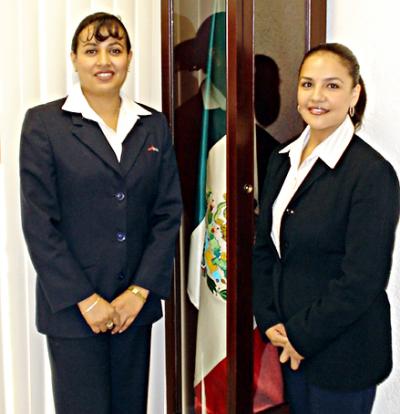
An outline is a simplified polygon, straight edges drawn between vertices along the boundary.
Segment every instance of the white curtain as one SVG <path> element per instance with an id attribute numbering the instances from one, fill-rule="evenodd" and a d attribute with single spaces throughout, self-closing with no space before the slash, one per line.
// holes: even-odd
<path id="1" fill-rule="evenodd" d="M 18 157 L 20 129 L 24 114 L 29 107 L 64 96 L 74 81 L 74 76 L 69 59 L 70 43 L 74 30 L 81 19 L 92 12 L 105 11 L 121 16 L 131 36 L 134 56 L 133 67 L 125 85 L 125 92 L 136 100 L 159 109 L 161 105 L 161 65 L 160 0 L 11 0 L 0 0 L 3 34 L 0 70 L 0 133 L 1 151 L 0 174 L 0 386 L 0 414 L 50 414 L 54 412 L 45 343 L 43 337 L 37 333 L 35 328 L 34 297 L 35 275 L 26 251 L 21 231 L 19 201 Z M 153 335 L 152 363 L 148 413 L 164 413 L 164 353 L 163 322 L 156 325 Z"/>

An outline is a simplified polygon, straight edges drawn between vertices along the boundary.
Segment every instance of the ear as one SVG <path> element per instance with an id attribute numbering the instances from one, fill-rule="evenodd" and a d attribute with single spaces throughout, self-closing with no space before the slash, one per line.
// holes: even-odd
<path id="1" fill-rule="evenodd" d="M 133 55 L 132 51 L 131 49 L 128 55 L 128 65 L 130 65 Z"/>
<path id="2" fill-rule="evenodd" d="M 72 51 L 71 51 L 70 55 L 71 61 L 74 67 L 75 71 L 77 71 L 76 64 L 77 55 Z"/>
<path id="3" fill-rule="evenodd" d="M 361 90 L 361 86 L 362 85 L 358 84 L 353 88 L 352 92 L 351 105 L 353 108 L 357 103 L 358 102 Z"/>

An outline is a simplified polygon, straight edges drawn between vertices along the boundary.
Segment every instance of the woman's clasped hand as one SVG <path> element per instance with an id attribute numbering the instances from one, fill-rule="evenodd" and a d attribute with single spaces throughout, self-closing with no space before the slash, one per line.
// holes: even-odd
<path id="1" fill-rule="evenodd" d="M 110 303 L 96 293 L 79 302 L 78 306 L 85 320 L 95 334 L 104 333 L 110 330 L 112 334 L 122 333 L 132 324 L 146 302 L 133 295 L 127 289 Z M 148 290 L 142 289 L 145 298 L 148 294 Z"/>

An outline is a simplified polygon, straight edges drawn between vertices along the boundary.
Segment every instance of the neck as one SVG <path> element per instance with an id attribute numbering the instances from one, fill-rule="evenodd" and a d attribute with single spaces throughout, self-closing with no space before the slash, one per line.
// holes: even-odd
<path id="1" fill-rule="evenodd" d="M 310 137 L 308 142 L 308 146 L 309 145 L 316 147 L 317 146 L 325 140 L 330 134 L 322 131 L 310 131 Z"/>
<path id="2" fill-rule="evenodd" d="M 93 95 L 83 92 L 90 106 L 102 119 L 108 126 L 114 130 L 117 129 L 119 113 L 121 104 L 121 99 L 119 94 L 107 95 Z"/>
<path id="3" fill-rule="evenodd" d="M 300 164 L 311 154 L 316 147 L 326 139 L 326 138 L 330 135 L 322 132 L 310 131 L 310 136 L 308 142 L 303 150 L 301 158 Z"/>

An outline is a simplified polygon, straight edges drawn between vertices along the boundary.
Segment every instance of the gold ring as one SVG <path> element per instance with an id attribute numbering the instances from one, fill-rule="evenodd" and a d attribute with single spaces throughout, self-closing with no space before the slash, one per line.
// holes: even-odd
<path id="1" fill-rule="evenodd" d="M 109 321 L 106 325 L 106 326 L 108 329 L 112 329 L 114 325 L 113 321 Z"/>

